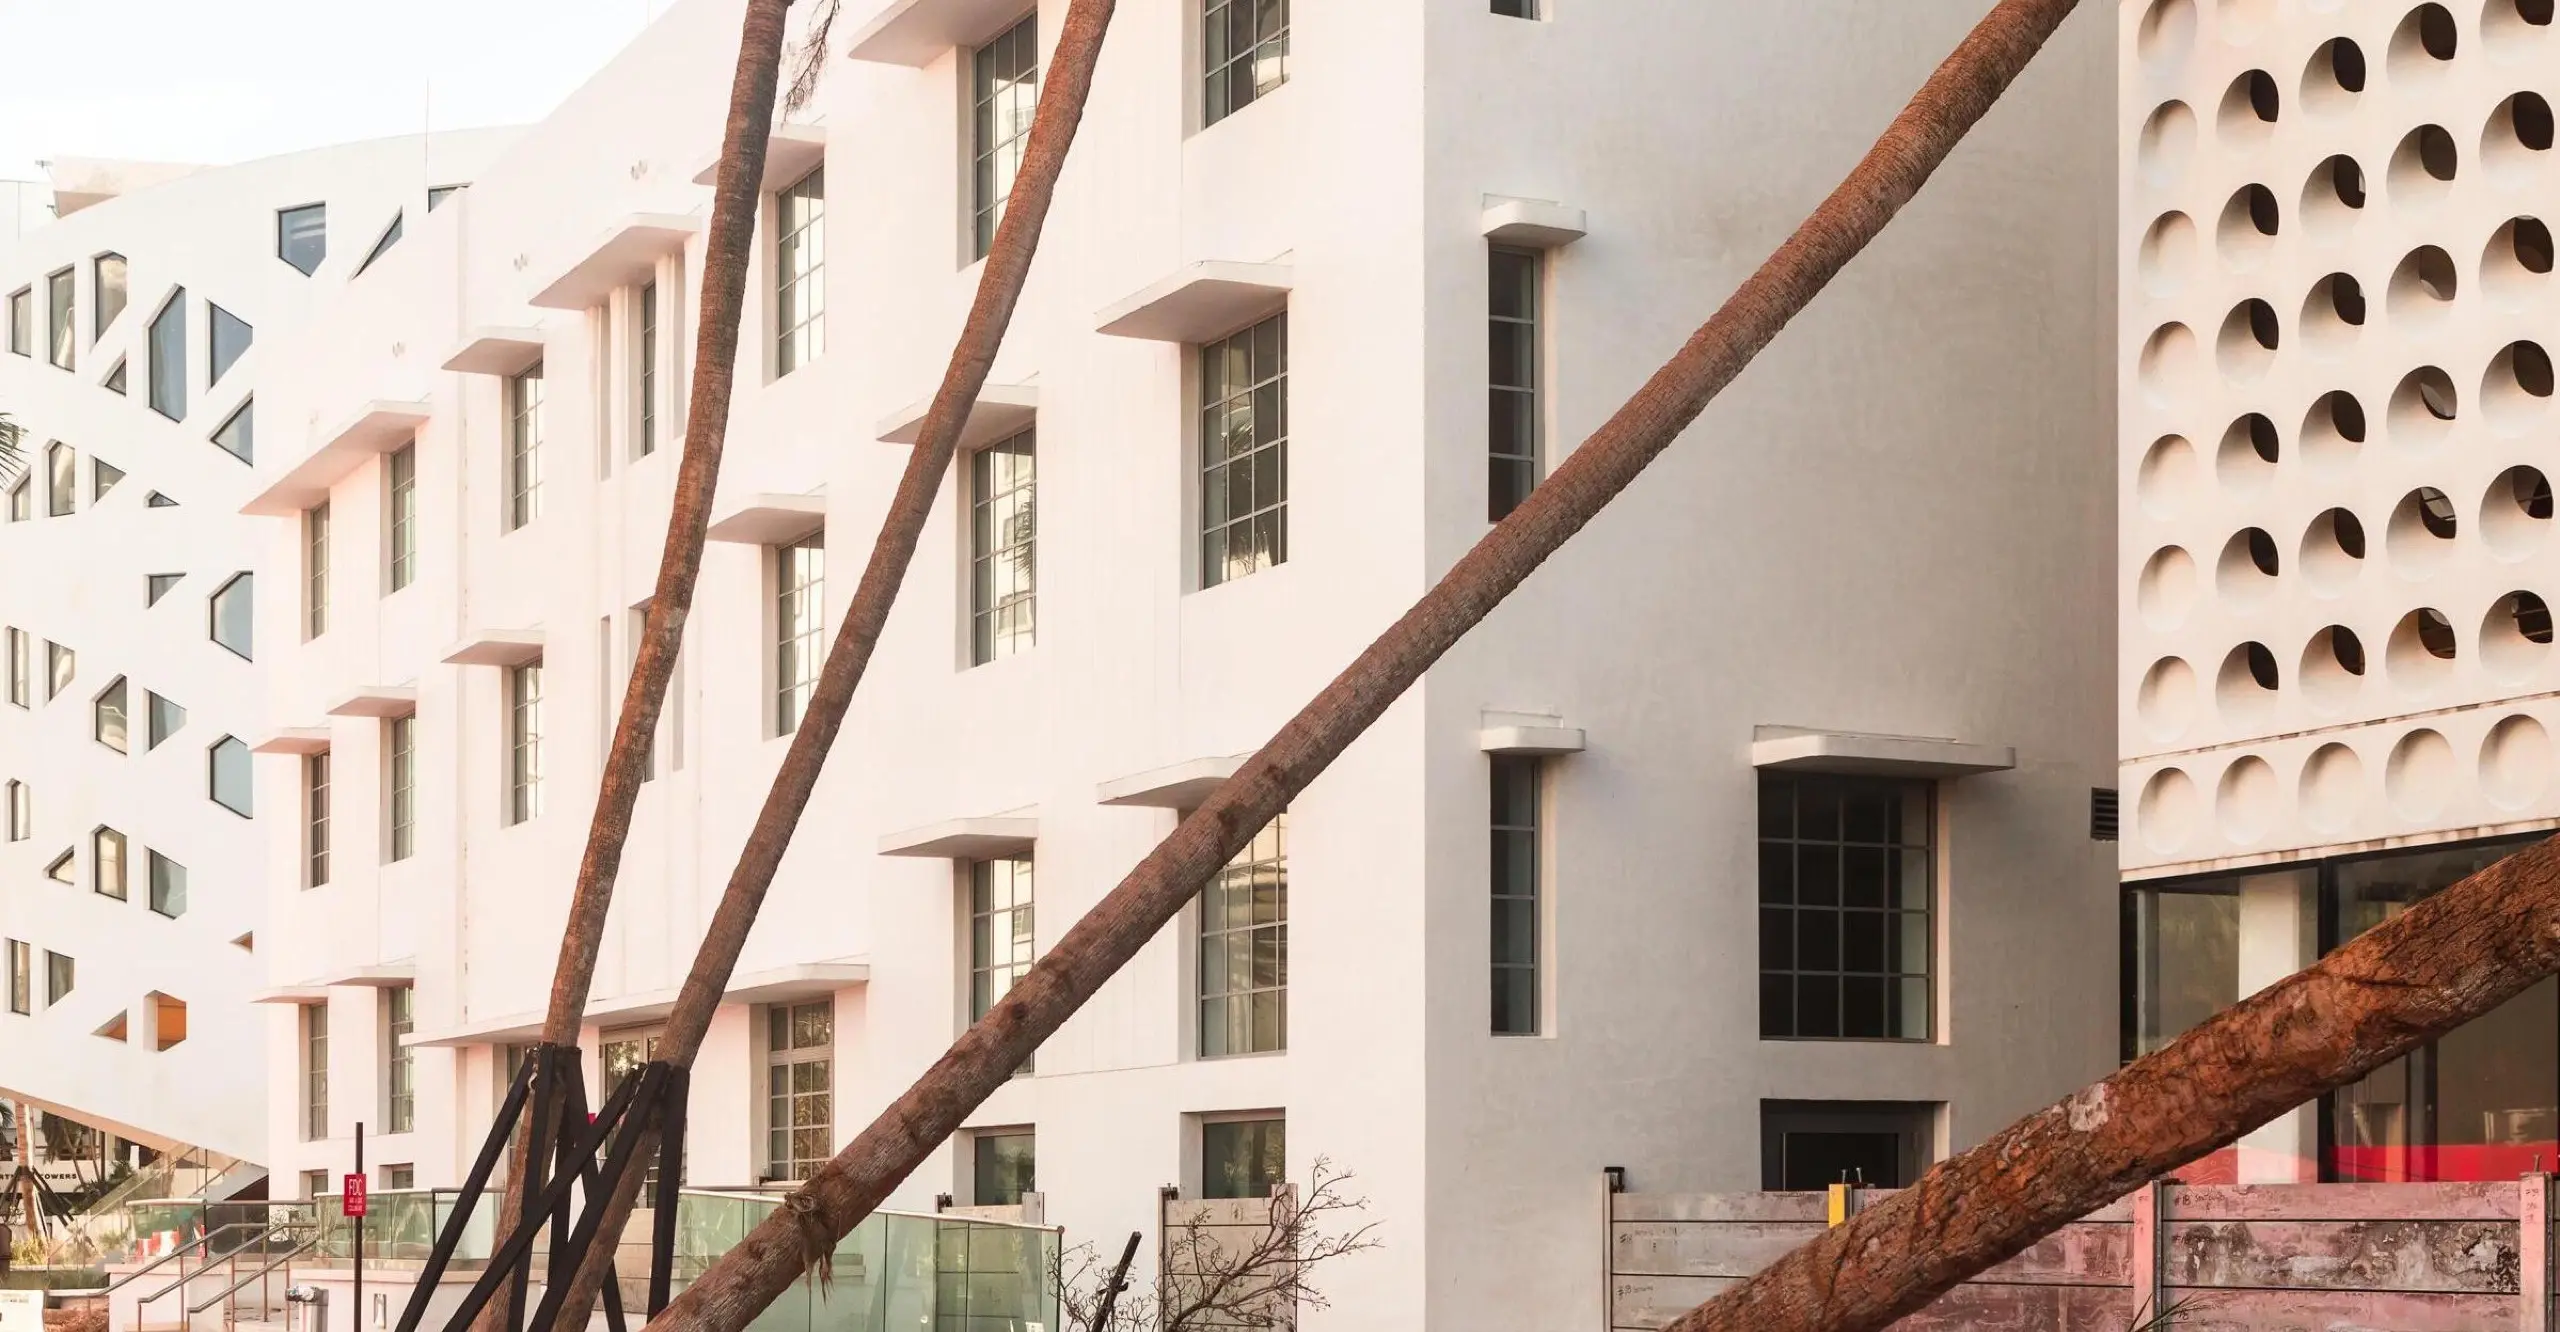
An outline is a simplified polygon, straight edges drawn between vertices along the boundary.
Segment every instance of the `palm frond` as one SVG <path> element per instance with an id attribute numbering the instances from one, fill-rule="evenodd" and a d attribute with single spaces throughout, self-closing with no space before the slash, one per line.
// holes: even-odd
<path id="1" fill-rule="evenodd" d="M 23 447 L 23 428 L 5 413 L 0 413 L 0 489 L 4 489 L 14 484 L 26 471 L 28 466 Z"/>

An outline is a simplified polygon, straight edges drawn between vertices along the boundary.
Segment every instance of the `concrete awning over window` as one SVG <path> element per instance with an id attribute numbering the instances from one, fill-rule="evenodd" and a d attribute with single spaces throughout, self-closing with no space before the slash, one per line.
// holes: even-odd
<path id="1" fill-rule="evenodd" d="M 956 446 L 963 452 L 1012 436 L 1035 424 L 1038 406 L 1038 388 L 1030 385 L 987 384 L 982 387 Z M 918 443 L 932 400 L 929 396 L 879 421 L 877 438 L 883 442 L 911 446 Z"/>
<path id="2" fill-rule="evenodd" d="M 879 855 L 981 861 L 1029 854 L 1037 840 L 1037 817 L 1013 816 L 948 820 L 884 836 L 879 843 Z"/>
<path id="3" fill-rule="evenodd" d="M 417 712 L 418 692 L 414 686 L 363 686 L 337 700 L 327 711 L 332 716 L 386 719 L 412 716 Z"/>
<path id="4" fill-rule="evenodd" d="M 760 190 L 769 192 L 795 183 L 822 163 L 827 140 L 826 128 L 821 125 L 777 125 L 768 140 Z M 706 187 L 716 185 L 720 150 L 715 148 L 708 158 L 691 176 L 692 183 Z"/>
<path id="5" fill-rule="evenodd" d="M 850 59 L 917 67 L 927 66 L 951 49 L 977 46 L 998 35 L 1030 11 L 1020 0 L 888 0 L 877 15 L 856 32 L 846 47 Z"/>
<path id="6" fill-rule="evenodd" d="M 1587 220 L 1584 211 L 1551 202 L 1520 199 L 1489 199 L 1482 218 L 1482 235 L 1496 243 L 1536 249 L 1558 248 L 1580 240 L 1587 234 Z"/>
<path id="7" fill-rule="evenodd" d="M 2017 766 L 2014 748 L 1961 742 L 1950 739 L 1826 731 L 1789 727 L 1757 726 L 1751 750 L 1753 767 L 1774 770 L 1939 779 L 2011 770 Z"/>
<path id="8" fill-rule="evenodd" d="M 870 970 L 866 959 L 851 958 L 789 965 L 735 974 L 722 996 L 722 1004 L 770 1004 L 799 1002 L 828 996 L 847 988 L 867 984 Z M 536 1010 L 471 1021 L 442 1031 L 413 1033 L 404 1045 L 441 1047 L 518 1043 L 539 1038 L 544 1015 Z M 582 1019 L 588 1025 L 627 1026 L 664 1019 L 673 1009 L 679 990 L 670 988 L 590 1001 Z"/>
<path id="9" fill-rule="evenodd" d="M 542 329 L 530 327 L 482 327 L 473 330 L 463 343 L 448 355 L 440 368 L 455 372 L 515 376 L 545 357 L 545 344 Z"/>
<path id="10" fill-rule="evenodd" d="M 720 503 L 707 530 L 707 539 L 719 542 L 762 546 L 788 544 L 823 528 L 827 509 L 824 494 L 789 494 L 753 493 Z"/>
<path id="11" fill-rule="evenodd" d="M 1583 752 L 1586 747 L 1585 735 L 1581 729 L 1558 726 L 1521 725 L 1504 725 L 1485 728 L 1478 733 L 1479 749 L 1486 754 L 1510 756 L 1558 756 Z"/>
<path id="12" fill-rule="evenodd" d="M 1191 264 L 1098 313 L 1097 330 L 1105 335 L 1177 343 L 1194 344 L 1217 339 L 1285 309 L 1294 282 L 1291 265 L 1210 261 Z"/>
<path id="13" fill-rule="evenodd" d="M 368 403 L 323 436 L 320 446 L 242 507 L 240 513 L 252 516 L 293 516 L 328 499 L 331 487 L 367 460 L 394 451 L 412 441 L 432 412 L 425 401 L 377 400 Z"/>
<path id="14" fill-rule="evenodd" d="M 482 629 L 468 632 L 462 640 L 448 648 L 441 658 L 447 664 L 511 667 L 528 663 L 542 657 L 545 641 L 544 631 L 537 629 Z"/>
<path id="15" fill-rule="evenodd" d="M 251 747 L 253 753 L 270 754 L 310 755 L 329 752 L 332 747 L 331 731 L 326 727 L 292 727 L 270 732 Z"/>
<path id="16" fill-rule="evenodd" d="M 569 261 L 527 301 L 537 308 L 582 311 L 604 303 L 612 290 L 645 282 L 654 275 L 659 257 L 681 250 L 690 238 L 702 229 L 703 219 L 697 215 L 638 213 L 623 218 Z"/>
<path id="17" fill-rule="evenodd" d="M 1180 810 L 1196 809 L 1214 790 L 1241 768 L 1249 755 L 1198 758 L 1098 784 L 1096 801 L 1106 805 L 1166 808 Z"/>

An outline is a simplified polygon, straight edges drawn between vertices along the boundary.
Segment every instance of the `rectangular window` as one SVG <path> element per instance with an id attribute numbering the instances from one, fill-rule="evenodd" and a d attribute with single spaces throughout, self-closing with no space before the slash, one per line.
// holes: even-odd
<path id="1" fill-rule="evenodd" d="M 1540 1030 L 1540 883 L 1542 852 L 1540 809 L 1541 762 L 1532 756 L 1495 756 L 1491 761 L 1491 1031 L 1498 1035 L 1537 1035 Z"/>
<path id="2" fill-rule="evenodd" d="M 386 787 L 387 859 L 393 863 L 403 862 L 415 854 L 417 813 L 416 719 L 414 715 L 387 720 L 385 734 L 387 762 Z"/>
<path id="3" fill-rule="evenodd" d="M 1276 1116 L 1212 1120 L 1200 1124 L 1202 1197 L 1210 1199 L 1252 1199 L 1269 1197 L 1286 1179 L 1285 1117 Z"/>
<path id="4" fill-rule="evenodd" d="M 1928 1040 L 1931 1036 L 1934 872 L 1933 789 L 1927 782 L 1771 772 L 1760 775 L 1759 872 L 1762 1036 L 1767 1039 Z"/>
<path id="5" fill-rule="evenodd" d="M 985 258 L 1025 152 L 1038 101 L 1038 17 L 1036 11 L 974 53 L 972 82 L 973 188 L 973 258 Z"/>
<path id="6" fill-rule="evenodd" d="M 776 679 L 775 735 L 786 735 L 796 731 L 814 690 L 825 654 L 824 539 L 822 532 L 776 550 Z"/>
<path id="7" fill-rule="evenodd" d="M 47 279 L 48 349 L 50 364 L 69 371 L 75 367 L 74 269 L 66 267 L 49 275 Z"/>
<path id="8" fill-rule="evenodd" d="M 47 513 L 49 517 L 69 516 L 75 511 L 77 500 L 78 454 L 71 446 L 55 441 L 47 446 L 46 453 L 48 480 Z"/>
<path id="9" fill-rule="evenodd" d="M 155 851 L 148 851 L 147 856 L 151 910 L 171 919 L 182 917 L 187 910 L 187 872 L 184 866 Z"/>
<path id="10" fill-rule="evenodd" d="M 1763 1189 L 1774 1191 L 1820 1191 L 1837 1182 L 1881 1188 L 1902 1188 L 1911 1185 L 1928 1165 L 1937 1106 L 1928 1103 L 1872 1102 L 1762 1101 Z"/>
<path id="11" fill-rule="evenodd" d="M 93 339 L 106 331 L 125 309 L 128 301 L 128 266 L 126 258 L 120 254 L 109 252 L 97 255 L 93 261 L 93 278 L 95 309 L 93 315 Z"/>
<path id="12" fill-rule="evenodd" d="M 148 367 L 147 401 L 152 410 L 171 420 L 183 420 L 187 412 L 187 386 L 186 291 L 177 287 L 149 326 L 147 343 Z"/>
<path id="13" fill-rule="evenodd" d="M 541 513 L 544 377 L 544 368 L 540 363 L 506 380 L 506 411 L 508 450 L 508 490 L 507 529 L 518 530 L 536 519 Z"/>
<path id="14" fill-rule="evenodd" d="M 5 630 L 6 642 L 7 670 L 6 689 L 9 702 L 22 708 L 30 708 L 33 676 L 31 638 L 21 629 L 10 627 Z"/>
<path id="15" fill-rule="evenodd" d="M 608 1101 L 630 1080 L 639 1076 L 647 1063 L 657 1059 L 664 1033 L 662 1027 L 609 1033 L 603 1036 L 598 1052 L 599 1102 Z M 644 1167 L 643 1197 L 652 1197 L 659 1176 L 654 1161 Z"/>
<path id="16" fill-rule="evenodd" d="M 33 1011 L 32 948 L 28 943 L 16 940 L 7 940 L 9 1009 L 13 1014 L 28 1015 Z"/>
<path id="17" fill-rule="evenodd" d="M 32 357 L 34 340 L 32 288 L 22 288 L 8 296 L 9 332 L 9 351 L 15 354 Z"/>
<path id="18" fill-rule="evenodd" d="M 1494 15 L 1527 19 L 1535 19 L 1539 17 L 1538 0 L 1492 0 L 1491 11 Z"/>
<path id="19" fill-rule="evenodd" d="M 1288 316 L 1284 313 L 1200 350 L 1201 585 L 1206 588 L 1283 563 L 1287 560 L 1287 400 Z"/>
<path id="20" fill-rule="evenodd" d="M 329 1172 L 325 1170 L 303 1171 L 301 1176 L 304 1199 L 318 1199 L 330 1196 L 331 1182 Z"/>
<path id="21" fill-rule="evenodd" d="M 329 539 L 331 522 L 331 506 L 326 500 L 305 512 L 305 630 L 307 639 L 315 639 L 327 633 L 330 595 Z"/>
<path id="22" fill-rule="evenodd" d="M 824 350 L 824 166 L 777 194 L 777 259 L 775 267 L 777 326 L 777 377 L 788 374 L 816 359 Z"/>
<path id="23" fill-rule="evenodd" d="M 767 1008 L 767 1180 L 805 1180 L 833 1154 L 832 1085 L 833 1007 L 831 999 Z"/>
<path id="24" fill-rule="evenodd" d="M 508 823 L 517 825 L 539 817 L 542 811 L 543 664 L 539 661 L 510 668 L 507 679 L 509 774 Z"/>
<path id="25" fill-rule="evenodd" d="M 1285 813 L 1274 818 L 1202 891 L 1198 906 L 1199 1054 L 1204 1058 L 1286 1050 L 1287 1044 L 1288 881 Z"/>
<path id="26" fill-rule="evenodd" d="M 404 1191 L 416 1189 L 415 1166 L 408 1163 L 386 1164 L 382 1167 L 383 1187 L 385 1191 Z"/>
<path id="27" fill-rule="evenodd" d="M 1205 73 L 1204 124 L 1213 124 L 1282 86 L 1288 79 L 1289 31 L 1289 0 L 1204 0 L 1204 67 Z"/>
<path id="28" fill-rule="evenodd" d="M 59 1003 L 74 990 L 76 982 L 76 961 L 71 957 L 48 950 L 46 954 L 46 1002 L 48 1006 Z"/>
<path id="29" fill-rule="evenodd" d="M 1021 1205 L 1025 1194 L 1036 1191 L 1036 1136 L 1032 1130 L 1004 1130 L 972 1133 L 972 1204 L 981 1207 Z"/>
<path id="30" fill-rule="evenodd" d="M 405 1042 L 415 1029 L 414 986 L 388 987 L 384 992 L 385 1035 L 386 1133 L 406 1133 L 414 1130 L 416 1102 L 415 1073 L 415 1049 Z"/>
<path id="31" fill-rule="evenodd" d="M 1538 482 L 1540 441 L 1540 300 L 1542 257 L 1536 252 L 1494 247 L 1490 253 L 1489 350 L 1489 520 L 1499 521 L 1528 496 Z"/>
<path id="32" fill-rule="evenodd" d="M 658 444 L 658 365 L 659 351 L 658 284 L 653 280 L 641 286 L 638 296 L 638 335 L 637 339 L 639 424 L 637 446 L 638 455 L 645 457 L 654 453 Z"/>
<path id="33" fill-rule="evenodd" d="M 23 781 L 12 779 L 5 784 L 5 841 L 14 843 L 29 840 L 32 835 L 31 789 Z"/>
<path id="34" fill-rule="evenodd" d="M 120 901 L 128 900 L 127 849 L 127 836 L 113 829 L 101 827 L 92 832 L 92 887 L 96 894 Z"/>
<path id="35" fill-rule="evenodd" d="M 386 527 L 388 544 L 387 577 L 388 591 L 395 592 L 405 589 L 415 581 L 417 556 L 416 448 L 413 442 L 390 454 L 387 466 Z"/>
<path id="36" fill-rule="evenodd" d="M 323 752 L 304 756 L 307 876 L 305 885 L 315 888 L 330 883 L 331 807 L 331 754 Z"/>
<path id="37" fill-rule="evenodd" d="M 303 1006 L 303 1128 L 306 1141 L 320 1141 L 329 1137 L 329 1090 L 328 1067 L 329 1032 L 327 1004 L 320 1003 Z"/>
<path id="38" fill-rule="evenodd" d="M 973 453 L 970 463 L 971 616 L 972 664 L 983 664 L 1029 649 L 1035 641 L 1036 548 L 1036 432 L 1028 430 Z"/>
<path id="39" fill-rule="evenodd" d="M 671 677 L 668 692 L 667 705 L 661 712 L 660 731 L 654 731 L 644 739 L 640 778 L 645 782 L 654 780 L 657 775 L 658 739 L 660 733 L 670 726 L 680 725 L 680 713 L 675 707 L 675 697 L 680 687 L 680 677 Z M 623 662 L 622 687 L 627 692 L 628 682 L 636 672 L 637 658 L 645 632 L 648 606 L 645 602 L 625 612 L 625 654 Z M 608 736 L 618 717 L 618 713 L 607 716 Z"/>
<path id="40" fill-rule="evenodd" d="M 1036 956 L 1034 929 L 1034 863 L 1027 857 L 974 862 L 970 864 L 970 975 L 969 1020 L 976 1022 L 1028 971 Z M 1016 1077 L 1032 1072 L 1030 1059 L 1015 1072 Z"/>

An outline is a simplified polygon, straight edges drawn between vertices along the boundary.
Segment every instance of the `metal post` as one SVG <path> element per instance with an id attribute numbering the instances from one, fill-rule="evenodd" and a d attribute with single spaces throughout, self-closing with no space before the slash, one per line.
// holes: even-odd
<path id="1" fill-rule="evenodd" d="M 364 1309 L 363 1288 L 365 1211 L 369 1211 L 369 1188 L 365 1205 L 353 1217 L 353 1267 L 350 1318 L 351 1332 L 357 1332 L 361 1327 Z M 366 1175 L 364 1156 L 364 1124 L 360 1120 L 355 1125 L 354 1148 L 354 1174 L 357 1179 L 364 1179 Z M 342 1212 L 346 1201 L 342 1184 Z"/>
<path id="2" fill-rule="evenodd" d="M 660 1126 L 659 1177 L 654 1205 L 647 1313 L 653 1320 L 670 1302 L 672 1270 L 682 1185 L 689 1076 L 688 1069 L 669 1065 L 667 1088 L 659 1104 L 658 1121 Z"/>
<path id="3" fill-rule="evenodd" d="M 2517 1329 L 2521 1332 L 2551 1332 L 2553 1317 L 2554 1258 L 2552 1242 L 2552 1175 L 2530 1172 L 2519 1179 L 2518 1239 L 2519 1279 Z"/>

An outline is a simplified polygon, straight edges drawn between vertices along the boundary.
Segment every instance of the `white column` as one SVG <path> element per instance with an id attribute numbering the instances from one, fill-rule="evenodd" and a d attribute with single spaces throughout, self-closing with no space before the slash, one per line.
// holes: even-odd
<path id="1" fill-rule="evenodd" d="M 2239 887 L 2238 992 L 2244 999 L 2317 960 L 2316 873 L 2307 869 L 2246 878 Z M 2241 1139 L 2238 1145 L 2238 1181 L 2243 1184 L 2317 1182 L 2317 1112 L 2308 1105 L 2289 1112 Z"/>

